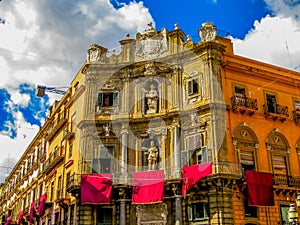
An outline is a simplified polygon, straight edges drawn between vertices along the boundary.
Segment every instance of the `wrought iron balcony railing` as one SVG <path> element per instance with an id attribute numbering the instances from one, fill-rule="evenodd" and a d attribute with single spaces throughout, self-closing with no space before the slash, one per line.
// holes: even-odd
<path id="1" fill-rule="evenodd" d="M 52 123 L 52 124 L 51 128 L 47 131 L 46 140 L 51 140 L 55 135 L 67 121 L 67 114 L 64 110 L 63 112 L 59 113 L 57 117 Z"/>
<path id="2" fill-rule="evenodd" d="M 300 188 L 300 177 L 295 177 L 287 175 L 279 174 L 275 174 L 273 175 L 274 185 L 279 186 L 285 186 L 289 187 Z"/>
<path id="3" fill-rule="evenodd" d="M 265 116 L 270 118 L 274 120 L 278 120 L 277 119 L 281 121 L 285 121 L 289 115 L 288 110 L 288 106 L 283 105 L 275 104 L 272 106 L 268 106 L 266 103 L 264 106 L 263 104 L 264 112 Z"/>
<path id="4" fill-rule="evenodd" d="M 43 170 L 42 168 L 43 173 L 48 174 L 60 161 L 64 159 L 65 155 L 64 149 L 63 146 L 59 146 L 61 147 L 56 148 L 49 156 L 46 160 L 43 165 Z"/>
<path id="5" fill-rule="evenodd" d="M 240 113 L 244 113 L 246 112 L 250 114 L 251 115 L 258 109 L 257 104 L 257 99 L 254 99 L 246 97 L 244 94 L 235 94 L 231 99 L 232 109 L 235 111 L 239 111 Z"/>
<path id="6" fill-rule="evenodd" d="M 293 118 L 296 124 L 299 125 L 300 123 L 300 108 L 296 108 L 293 112 Z"/>

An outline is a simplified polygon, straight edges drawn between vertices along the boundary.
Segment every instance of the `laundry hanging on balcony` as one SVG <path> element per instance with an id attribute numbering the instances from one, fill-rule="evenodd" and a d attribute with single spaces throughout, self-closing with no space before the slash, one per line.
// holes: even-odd
<path id="1" fill-rule="evenodd" d="M 39 202 L 38 211 L 39 216 L 43 216 L 44 212 L 44 208 L 47 197 L 47 194 L 46 193 L 42 195 L 41 194 Z"/>
<path id="2" fill-rule="evenodd" d="M 81 203 L 84 204 L 109 204 L 111 199 L 112 187 L 112 173 L 107 173 L 109 174 L 82 174 L 81 177 Z"/>
<path id="3" fill-rule="evenodd" d="M 20 225 L 22 222 L 24 214 L 24 213 L 23 209 L 20 213 L 19 218 L 17 224 Z"/>
<path id="4" fill-rule="evenodd" d="M 249 205 L 260 206 L 274 206 L 274 200 L 273 185 L 272 174 L 270 173 L 259 172 L 247 170 L 245 171 L 247 184 L 248 199 L 248 203 Z"/>
<path id="5" fill-rule="evenodd" d="M 182 180 L 183 178 L 182 187 L 182 192 L 183 196 L 186 196 L 187 192 L 188 191 L 200 180 L 212 174 L 212 162 L 208 162 L 210 163 L 198 164 L 190 166 L 183 166 L 182 169 Z"/>
<path id="6" fill-rule="evenodd" d="M 9 216 L 6 221 L 5 225 L 9 225 L 11 221 L 11 216 Z"/>
<path id="7" fill-rule="evenodd" d="M 152 170 L 154 171 L 141 172 L 137 172 L 133 173 L 133 180 L 132 187 L 133 185 L 132 194 L 132 203 L 134 204 L 153 203 L 162 202 L 163 200 L 164 178 L 164 171 L 162 170 Z"/>

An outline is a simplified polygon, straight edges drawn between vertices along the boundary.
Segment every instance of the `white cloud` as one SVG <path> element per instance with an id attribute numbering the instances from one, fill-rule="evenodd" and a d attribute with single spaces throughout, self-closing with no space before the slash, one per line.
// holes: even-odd
<path id="1" fill-rule="evenodd" d="M 234 39 L 233 40 L 235 51 L 237 54 L 252 58 L 258 60 L 288 68 L 292 69 L 299 65 L 300 65 L 300 31 L 297 26 L 297 23 L 291 18 L 287 18 L 276 16 L 275 17 L 267 16 L 259 21 L 255 21 L 253 30 L 249 31 L 244 40 Z"/>
<path id="2" fill-rule="evenodd" d="M 1 77 L 0 88 L 5 88 L 12 96 L 10 106 L 17 104 L 25 106 L 31 101 L 30 96 L 26 94 L 21 94 L 18 89 L 20 84 L 27 83 L 36 85 L 40 84 L 52 87 L 67 87 L 86 59 L 86 52 L 90 44 L 97 43 L 109 49 L 119 47 L 119 40 L 124 39 L 127 33 L 133 34 L 146 28 L 147 24 L 153 20 L 147 8 L 141 3 L 131 3 L 117 10 L 107 1 L 101 0 L 87 1 L 56 1 L 34 0 L 30 1 L 16 0 L 14 1 L 2 1 L 0 9 L 1 19 L 5 20 L 4 24 L 0 23 L 0 59 Z M 0 143 L 1 147 L 0 156 L 3 160 L 7 155 L 19 159 L 37 132 L 39 127 L 26 122 L 21 112 L 15 109 L 12 113 L 16 125 L 6 123 L 9 133 L 14 126 L 18 126 L 18 132 L 16 138 L 12 139 L 6 134 L 0 134 Z M 54 102 L 53 94 L 49 101 Z"/>

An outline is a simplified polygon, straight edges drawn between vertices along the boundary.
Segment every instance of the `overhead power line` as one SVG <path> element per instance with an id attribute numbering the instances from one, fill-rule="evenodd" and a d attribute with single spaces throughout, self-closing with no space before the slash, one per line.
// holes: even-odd
<path id="1" fill-rule="evenodd" d="M 80 61 L 74 62 L 76 61 L 70 61 L 64 60 L 48 57 L 35 55 L 22 52 L 19 52 L 10 50 L 0 47 L 0 51 L 12 53 L 22 55 L 28 57 L 38 58 L 40 59 L 53 61 L 65 63 L 71 64 L 75 64 L 84 63 L 84 61 Z"/>

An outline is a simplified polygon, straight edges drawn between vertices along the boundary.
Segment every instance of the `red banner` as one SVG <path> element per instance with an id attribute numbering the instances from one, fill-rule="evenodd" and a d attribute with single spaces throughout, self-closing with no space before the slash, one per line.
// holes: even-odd
<path id="1" fill-rule="evenodd" d="M 182 167 L 182 176 L 183 180 L 182 187 L 182 192 L 183 196 L 186 196 L 187 191 L 189 191 L 197 182 L 203 178 L 208 176 L 212 174 L 212 162 L 208 162 L 210 163 L 198 164 L 190 166 L 186 166 Z"/>
<path id="2" fill-rule="evenodd" d="M 47 197 L 47 196 L 46 192 L 45 194 L 41 195 L 39 201 L 38 212 L 39 216 L 43 216 L 44 212 L 44 208 Z"/>
<path id="3" fill-rule="evenodd" d="M 31 224 L 35 213 L 35 202 L 32 202 L 30 208 L 30 222 Z"/>
<path id="4" fill-rule="evenodd" d="M 9 216 L 6 221 L 5 225 L 9 225 L 11 221 L 11 216 Z"/>
<path id="5" fill-rule="evenodd" d="M 24 211 L 21 211 L 19 217 L 17 224 L 20 225 L 22 221 L 24 215 Z"/>
<path id="6" fill-rule="evenodd" d="M 108 174 L 85 174 L 81 175 L 81 203 L 84 204 L 84 203 L 89 204 L 109 204 L 111 199 L 112 187 L 112 174 L 110 173 Z"/>
<path id="7" fill-rule="evenodd" d="M 274 202 L 273 183 L 272 174 L 270 173 L 266 173 L 247 170 L 245 171 L 247 184 L 248 198 L 248 203 L 249 205 L 262 206 L 274 206 Z"/>
<path id="8" fill-rule="evenodd" d="M 132 203 L 135 204 L 151 203 L 162 202 L 163 200 L 164 178 L 164 171 L 162 170 L 155 170 L 153 171 L 141 172 L 137 172 L 133 173 L 133 178 Z"/>

